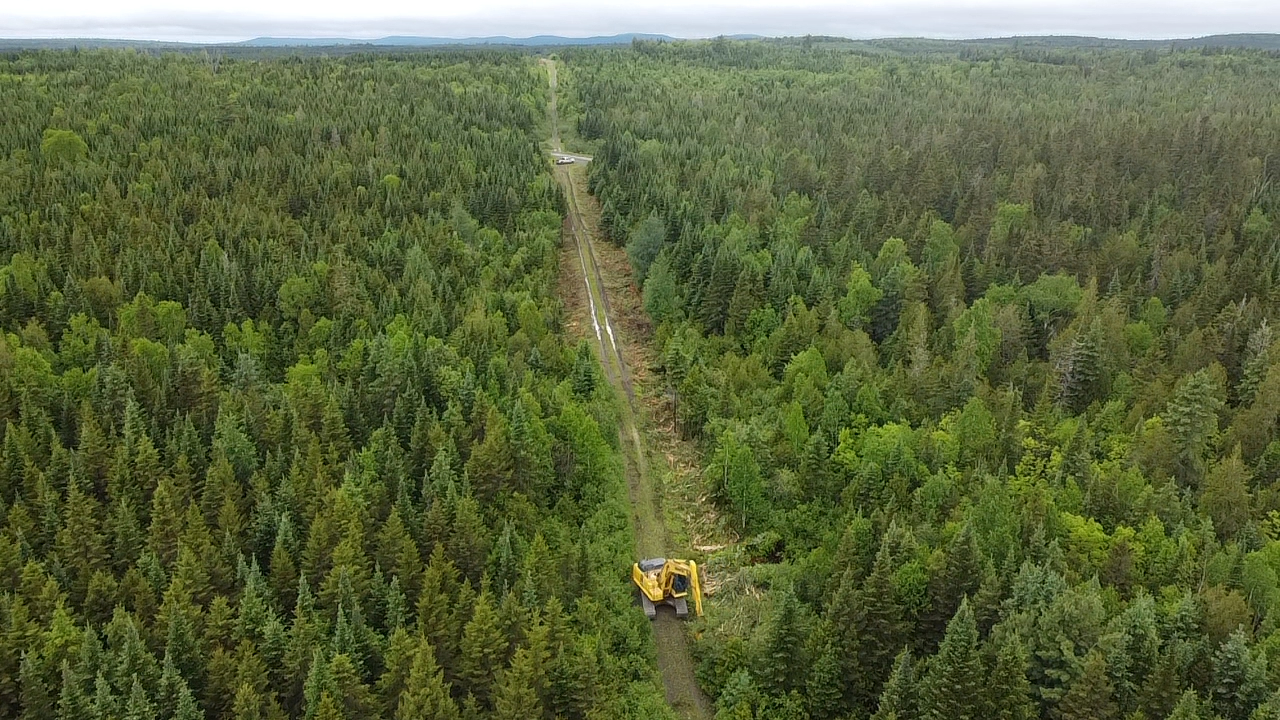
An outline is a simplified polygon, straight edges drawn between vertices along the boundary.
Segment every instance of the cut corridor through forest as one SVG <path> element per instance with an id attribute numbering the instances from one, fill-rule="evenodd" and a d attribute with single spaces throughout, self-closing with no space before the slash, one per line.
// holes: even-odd
<path id="1" fill-rule="evenodd" d="M 649 451 L 638 425 L 642 411 L 626 360 L 625 344 L 629 338 L 622 337 L 617 319 L 612 310 L 594 244 L 597 235 L 595 199 L 578 186 L 586 171 L 585 156 L 575 156 L 577 163 L 555 166 L 555 176 L 562 189 L 566 202 L 562 263 L 577 268 L 580 275 L 573 287 L 581 287 L 586 296 L 577 313 L 587 315 L 573 318 L 589 326 L 605 377 L 619 398 L 620 418 L 620 442 L 624 455 L 637 558 L 666 556 L 672 551 L 649 463 Z M 710 703 L 698 687 L 694 671 L 694 664 L 682 624 L 672 613 L 660 612 L 653 624 L 658 664 L 668 704 L 683 718 L 697 720 L 711 717 Z M 555 61 L 545 59 L 540 61 L 547 72 L 550 85 L 548 116 L 551 129 L 550 150 L 554 153 L 562 153 L 556 97 L 557 78 Z M 619 581 L 628 582 L 626 569 L 620 569 Z"/>

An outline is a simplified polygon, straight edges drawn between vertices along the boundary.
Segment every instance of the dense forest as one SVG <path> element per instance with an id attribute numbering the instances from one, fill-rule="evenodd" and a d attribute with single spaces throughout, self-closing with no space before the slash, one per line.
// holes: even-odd
<path id="1" fill-rule="evenodd" d="M 722 719 L 1280 720 L 1280 57 L 1263 52 L 979 45 L 880 47 L 812 41 L 652 43 L 559 52 L 560 116 L 573 119 L 607 237 L 625 249 L 650 319 L 663 420 L 702 454 L 698 477 L 719 521 L 718 549 L 697 554 L 713 581 L 706 619 L 691 623 L 700 679 Z M 564 201 L 543 151 L 548 78 L 531 55 L 502 51 L 220 57 L 111 51 L 17 51 L 0 59 L 0 716 L 28 720 L 182 718 L 578 719 L 671 717 L 657 682 L 652 635 L 626 581 L 634 546 L 618 434 L 620 409 L 589 345 L 574 343 L 557 289 Z"/>
<path id="2" fill-rule="evenodd" d="M 517 718 L 664 717 L 647 627 L 621 578 L 632 560 L 614 405 L 588 348 L 569 341 L 555 289 L 562 200 L 539 146 L 547 97 L 546 76 L 529 57 L 485 52 L 249 60 L 116 52 L 22 52 L 0 58 L 0 661 L 0 716 L 27 720 L 183 718 Z"/>
<path id="3" fill-rule="evenodd" d="M 1280 338 L 1275 327 L 1280 291 L 1280 57 L 1256 52 L 1173 52 L 974 47 L 917 56 L 721 41 L 566 51 L 562 83 L 574 93 L 578 132 L 596 151 L 589 175 L 610 238 L 628 251 L 661 354 L 660 374 L 677 428 L 705 450 L 703 480 L 736 544 L 707 558 L 719 588 L 697 645 L 700 677 L 723 718 L 849 718 L 1256 719 L 1280 717 Z"/>

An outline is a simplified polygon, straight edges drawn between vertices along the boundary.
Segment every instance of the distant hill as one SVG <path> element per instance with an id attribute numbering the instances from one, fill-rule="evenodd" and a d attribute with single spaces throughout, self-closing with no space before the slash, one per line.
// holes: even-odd
<path id="1" fill-rule="evenodd" d="M 159 41 L 95 38 L 0 38 L 0 49 L 8 50 L 19 49 L 67 49 L 80 48 L 84 49 L 105 48 L 132 48 L 150 50 L 172 50 L 195 49 L 207 46 L 203 44 Z"/>
<path id="2" fill-rule="evenodd" d="M 391 36 L 373 39 L 261 37 L 241 42 L 236 45 L 255 47 L 324 46 L 359 45 L 406 47 L 446 46 L 459 45 L 554 46 L 627 44 L 635 40 L 676 40 L 672 36 L 658 34 L 627 33 L 609 36 L 573 37 L 542 35 L 522 38 L 503 36 L 456 38 L 416 36 Z"/>
<path id="3" fill-rule="evenodd" d="M 1133 40 L 1077 36 L 1019 36 L 965 40 L 958 41 L 964 44 L 1056 48 L 1114 48 L 1137 49 L 1166 48 L 1172 47 L 1181 49 L 1210 47 L 1260 49 L 1280 49 L 1280 34 L 1256 33 L 1210 35 L 1191 38 L 1169 39 L 1137 39 Z"/>
<path id="4" fill-rule="evenodd" d="M 472 47 L 495 46 L 534 48 L 547 47 L 622 45 L 636 40 L 679 41 L 683 39 L 663 34 L 624 33 L 615 35 L 583 37 L 544 35 L 528 37 L 493 36 L 458 38 L 423 36 L 390 36 L 373 39 L 342 38 L 260 37 L 233 43 L 200 43 L 90 38 L 20 39 L 0 38 L 0 50 L 92 48 L 118 48 L 129 47 L 151 52 L 184 51 L 210 49 L 247 55 L 288 53 L 290 48 L 306 48 L 328 53 L 353 53 L 371 49 Z M 813 35 L 805 37 L 770 37 L 746 34 L 722 36 L 734 40 L 759 40 L 783 44 L 806 43 L 825 48 L 908 54 L 922 52 L 955 52 L 965 47 L 1068 49 L 1099 49 L 1158 50 L 1212 48 L 1280 51 L 1280 33 L 1239 33 L 1175 39 L 1120 39 L 1066 35 L 1020 36 L 965 39 L 912 38 L 879 38 L 853 39 Z"/>
<path id="5" fill-rule="evenodd" d="M 315 38 L 293 37 L 260 37 L 234 43 L 201 43 L 95 38 L 54 38 L 46 39 L 0 38 L 0 49 L 58 49 L 133 48 L 152 51 L 175 51 L 207 49 L 219 49 L 354 48 L 367 47 L 386 48 L 474 46 L 549 47 L 628 44 L 637 39 L 671 41 L 679 39 L 668 35 L 640 33 L 625 33 L 611 36 L 574 37 L 547 35 L 520 38 L 503 36 L 456 38 L 417 36 L 393 36 L 371 39 L 333 37 Z M 741 35 L 732 39 L 752 39 L 759 36 Z"/>
<path id="6" fill-rule="evenodd" d="M 1280 34 L 1274 33 L 1242 33 L 1238 34 L 1221 34 L 1183 40 L 1173 40 L 1173 45 L 1177 47 L 1207 47 L 1244 48 L 1274 50 L 1280 50 Z"/>
<path id="7" fill-rule="evenodd" d="M 1250 34 L 1225 34 L 1188 38 L 1166 39 L 1125 39 L 1059 35 L 994 37 L 990 38 L 952 39 L 913 37 L 852 39 L 828 36 L 808 36 L 772 38 L 766 41 L 787 45 L 803 45 L 826 49 L 893 55 L 940 54 L 948 55 L 977 48 L 996 50 L 1013 49 L 1053 51 L 1058 50 L 1153 50 L 1158 51 L 1211 49 L 1234 50 L 1241 49 L 1271 51 L 1280 50 L 1280 34 L 1254 33 Z"/>

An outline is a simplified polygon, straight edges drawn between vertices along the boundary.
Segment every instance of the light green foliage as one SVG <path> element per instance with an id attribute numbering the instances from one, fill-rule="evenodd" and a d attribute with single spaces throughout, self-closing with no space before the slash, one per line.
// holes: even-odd
<path id="1" fill-rule="evenodd" d="M 859 328 L 869 322 L 869 312 L 881 298 L 884 293 L 872 284 L 871 276 L 860 264 L 855 263 L 850 273 L 846 286 L 846 291 L 838 306 L 844 323 L 851 328 Z"/>
<path id="2" fill-rule="evenodd" d="M 978 371 L 984 373 L 988 370 L 1000 346 L 1002 335 L 1001 329 L 995 324 L 992 303 L 986 298 L 980 298 L 958 316 L 954 325 L 954 334 L 957 344 L 969 345 L 978 361 Z"/>
<path id="3" fill-rule="evenodd" d="M 50 128 L 44 131 L 41 147 L 42 155 L 55 164 L 69 162 L 87 155 L 88 150 L 87 145 L 82 137 L 74 131 Z"/>
<path id="4" fill-rule="evenodd" d="M 744 530 L 759 529 L 759 523 L 768 516 L 761 471 L 753 450 L 741 437 L 740 431 L 731 429 L 726 431 L 720 436 L 715 452 L 708 463 L 707 476 L 709 484 L 718 499 L 725 505 L 738 527 Z"/>
<path id="5" fill-rule="evenodd" d="M 1211 467 L 1206 476 L 1200 507 L 1213 521 L 1215 529 L 1220 537 L 1227 540 L 1234 539 L 1249 521 L 1251 500 L 1249 489 L 1251 478 L 1241 459 L 1239 447 L 1231 455 Z"/>
<path id="6" fill-rule="evenodd" d="M 1167 405 L 1163 416 L 1169 428 L 1177 452 L 1176 459 L 1183 478 L 1188 482 L 1198 482 L 1204 471 L 1205 457 L 1209 444 L 1218 428 L 1218 413 L 1224 405 L 1223 390 L 1219 373 L 1215 373 L 1213 368 L 1205 368 L 1183 379 Z"/>
<path id="7" fill-rule="evenodd" d="M 670 261 L 666 253 L 659 253 L 654 262 L 649 265 L 643 287 L 643 302 L 646 312 L 658 322 L 679 321 L 682 306 L 677 282 L 670 266 Z"/>
<path id="8" fill-rule="evenodd" d="M 1040 276 L 1037 280 L 1023 288 L 1022 294 L 1034 315 L 1047 323 L 1052 318 L 1065 316 L 1075 311 L 1083 296 L 1083 292 L 1076 278 L 1071 276 L 1061 274 L 1049 275 L 1045 274 Z"/>

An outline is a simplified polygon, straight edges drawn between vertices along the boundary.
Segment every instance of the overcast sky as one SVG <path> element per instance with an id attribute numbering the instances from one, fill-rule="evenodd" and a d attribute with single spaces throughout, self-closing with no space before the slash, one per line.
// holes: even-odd
<path id="1" fill-rule="evenodd" d="M 679 37 L 702 37 L 740 33 L 779 35 L 823 34 L 858 38 L 895 36 L 982 37 L 1022 34 L 1076 34 L 1130 38 L 1166 38 L 1237 32 L 1280 32 L 1280 2 L 1272 0 L 918 0 L 561 0 L 532 3 L 515 0 L 356 0 L 222 0 L 200 3 L 165 0 L 3 0 L 0 4 L 0 37 L 90 37 L 218 42 L 262 36 L 343 37 L 373 38 L 389 35 L 469 36 L 554 34 L 576 36 L 638 32 L 663 33 Z"/>

